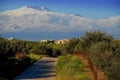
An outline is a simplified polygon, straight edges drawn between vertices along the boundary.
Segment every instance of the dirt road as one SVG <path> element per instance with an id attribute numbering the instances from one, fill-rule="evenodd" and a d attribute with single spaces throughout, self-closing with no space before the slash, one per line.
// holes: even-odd
<path id="1" fill-rule="evenodd" d="M 25 71 L 21 74 L 16 77 L 15 80 L 55 80 L 56 72 L 56 64 L 57 58 L 49 57 L 43 57 L 43 58 L 39 60 L 39 61 L 35 63 Z"/>

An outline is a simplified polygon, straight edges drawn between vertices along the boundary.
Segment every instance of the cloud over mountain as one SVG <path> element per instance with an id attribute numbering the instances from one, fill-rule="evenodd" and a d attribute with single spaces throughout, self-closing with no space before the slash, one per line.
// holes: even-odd
<path id="1" fill-rule="evenodd" d="M 83 17 L 78 15 L 72 14 L 66 14 L 62 13 L 54 12 L 49 9 L 45 7 L 37 7 L 27 6 L 15 10 L 11 10 L 3 12 L 0 12 L 0 31 L 4 33 L 13 32 L 30 32 L 34 33 L 39 32 L 72 32 L 81 32 L 95 30 L 99 30 L 106 31 L 108 33 L 112 34 L 116 36 L 120 35 L 119 30 L 120 32 L 120 16 L 113 16 L 109 18 L 105 19 L 91 19 Z"/>

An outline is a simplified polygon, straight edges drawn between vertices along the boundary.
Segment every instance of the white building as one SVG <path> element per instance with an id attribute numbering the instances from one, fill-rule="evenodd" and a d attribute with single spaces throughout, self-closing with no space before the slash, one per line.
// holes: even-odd
<path id="1" fill-rule="evenodd" d="M 39 42 L 43 42 L 47 43 L 49 41 L 45 39 L 46 40 L 42 40 Z"/>
<path id="2" fill-rule="evenodd" d="M 8 40 L 13 40 L 13 37 L 9 37 L 11 38 L 8 38 Z"/>
<path id="3" fill-rule="evenodd" d="M 55 44 L 64 44 L 70 41 L 68 40 L 70 39 L 63 39 L 55 41 Z"/>

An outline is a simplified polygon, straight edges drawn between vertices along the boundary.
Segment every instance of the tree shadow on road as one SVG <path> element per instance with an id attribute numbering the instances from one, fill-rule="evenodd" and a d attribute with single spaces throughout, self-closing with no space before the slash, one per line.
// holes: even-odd
<path id="1" fill-rule="evenodd" d="M 46 78 L 55 77 L 56 73 L 56 68 L 54 64 L 53 66 L 54 62 L 57 62 L 53 60 L 41 60 L 39 61 L 36 63 L 35 63 L 24 72 L 22 72 L 24 73 L 19 76 L 17 76 L 15 80 L 20 80 L 25 79 L 29 80 L 30 79 L 34 79 L 43 78 L 41 79 Z"/>

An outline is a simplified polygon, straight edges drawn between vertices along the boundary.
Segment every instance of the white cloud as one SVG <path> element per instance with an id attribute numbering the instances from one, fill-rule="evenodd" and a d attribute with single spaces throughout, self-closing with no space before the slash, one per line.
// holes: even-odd
<path id="1" fill-rule="evenodd" d="M 72 16 L 68 14 L 59 13 L 48 11 L 41 10 L 43 11 L 33 9 L 31 8 L 24 7 L 16 10 L 13 10 L 5 12 L 1 12 L 0 15 L 0 29 L 1 31 L 7 33 L 5 32 L 10 32 L 26 30 L 41 31 L 47 31 L 51 32 L 56 31 L 68 32 L 73 31 L 81 31 L 96 30 L 103 30 L 109 32 L 119 32 L 120 28 L 120 16 L 112 17 L 111 17 L 107 19 L 89 19 L 84 17 L 73 15 Z"/>

